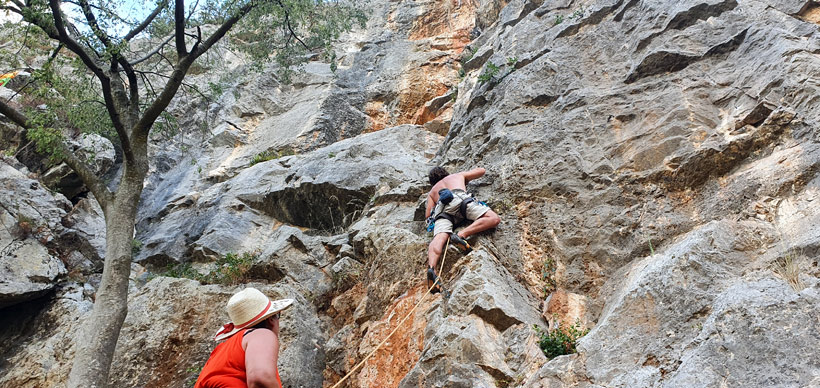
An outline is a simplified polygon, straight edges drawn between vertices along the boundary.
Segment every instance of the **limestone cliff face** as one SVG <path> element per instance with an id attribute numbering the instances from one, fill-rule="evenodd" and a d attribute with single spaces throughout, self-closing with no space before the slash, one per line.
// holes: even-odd
<path id="1" fill-rule="evenodd" d="M 332 74 L 327 64 L 310 63 L 291 85 L 279 84 L 272 72 L 246 73 L 240 65 L 224 64 L 237 74 L 212 106 L 180 98 L 173 109 L 191 134 L 182 143 L 158 143 L 136 230 L 141 246 L 135 260 L 131 298 L 112 373 L 114 386 L 189 386 L 214 345 L 208 338 L 227 318 L 222 306 L 233 291 L 252 284 L 273 297 L 294 297 L 298 303 L 283 316 L 280 372 L 287 387 L 328 387 L 345 375 L 407 317 L 394 336 L 345 384 L 352 387 L 820 387 L 820 209 L 820 145 L 816 81 L 820 7 L 809 1 L 648 1 L 644 0 L 536 1 L 375 1 L 368 29 L 346 36 L 338 46 L 339 70 Z M 56 386 L 63 382 L 70 367 L 73 334 L 90 307 L 93 284 L 59 274 L 53 296 L 4 309 L 5 363 L 0 364 L 0 386 Z M 489 173 L 467 187 L 501 214 L 498 230 L 478 236 L 472 254 L 447 253 L 442 274 L 451 298 L 426 295 L 422 276 L 430 237 L 424 229 L 422 205 L 428 168 L 439 163 L 454 171 L 483 166 Z M 223 254 L 253 252 L 245 284 L 205 286 L 194 280 L 156 276 L 179 262 L 207 274 Z M 533 325 L 545 326 L 578 321 L 591 330 L 579 343 L 577 354 L 547 359 L 539 348 Z M 212 125 L 208 134 L 193 133 L 206 112 Z M 279 154 L 279 159 L 251 163 L 263 150 Z M 75 229 L 99 227 L 99 219 L 88 216 Z"/>

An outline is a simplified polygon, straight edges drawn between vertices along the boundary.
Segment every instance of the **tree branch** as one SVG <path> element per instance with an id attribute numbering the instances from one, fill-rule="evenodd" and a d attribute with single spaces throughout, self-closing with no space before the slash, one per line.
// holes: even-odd
<path id="1" fill-rule="evenodd" d="M 97 77 L 101 81 L 102 90 L 107 109 L 113 125 L 120 139 L 124 154 L 128 162 L 134 162 L 133 154 L 128 134 L 124 126 L 119 112 L 115 104 L 111 89 L 111 81 L 109 77 L 81 46 L 73 39 L 66 32 L 65 26 L 59 6 L 60 0 L 49 0 L 53 18 L 55 31 L 50 29 L 42 23 L 35 23 L 51 37 L 62 43 L 70 50 L 79 56 L 83 62 Z"/>
<path id="2" fill-rule="evenodd" d="M 290 23 L 289 17 L 289 13 L 285 6 L 281 0 L 277 0 L 277 2 L 280 6 L 284 12 L 285 24 L 287 28 L 290 33 L 290 36 L 294 37 L 299 43 L 301 43 L 304 48 L 309 50 L 309 48 L 294 31 Z M 291 38 L 288 38 L 288 42 L 289 40 Z"/>
<path id="3" fill-rule="evenodd" d="M 25 129 L 29 129 L 30 127 L 27 117 L 20 112 L 13 108 L 4 101 L 0 100 L 0 113 L 6 117 L 16 124 Z"/>
<path id="4" fill-rule="evenodd" d="M 197 35 L 195 37 L 196 41 L 193 46 L 191 50 L 193 52 L 195 52 L 198 48 L 199 44 L 201 43 L 202 39 L 201 29 L 200 26 L 198 26 L 196 27 L 197 31 Z"/>
<path id="5" fill-rule="evenodd" d="M 256 2 L 251 1 L 238 10 L 236 14 L 225 21 L 209 38 L 202 42 L 202 43 L 196 52 L 190 53 L 196 58 L 197 58 L 209 49 L 217 42 L 243 17 L 254 8 L 258 5 Z"/>
<path id="6" fill-rule="evenodd" d="M 107 204 L 113 199 L 113 195 L 109 189 L 104 184 L 99 176 L 84 162 L 68 150 L 66 146 L 62 143 L 63 153 L 63 162 L 67 164 L 78 175 L 93 194 L 103 209 L 106 209 Z"/>
<path id="7" fill-rule="evenodd" d="M 86 0 L 79 0 L 79 4 L 82 11 L 92 31 L 97 37 L 104 45 L 107 49 L 111 50 L 111 40 L 104 31 L 100 28 L 95 16 L 92 11 L 91 8 Z"/>
<path id="8" fill-rule="evenodd" d="M 94 172 L 89 168 L 87 164 L 79 159 L 66 147 L 64 143 L 60 142 L 62 157 L 63 161 L 76 172 L 98 200 L 101 206 L 104 208 L 113 195 Z M 0 113 L 1 113 L 28 132 L 32 127 L 25 115 L 8 105 L 4 102 L 0 100 Z"/>
<path id="9" fill-rule="evenodd" d="M 3 6 L 1 8 L 0 6 L 0 10 L 5 10 L 16 13 L 20 15 L 23 15 L 22 11 L 19 9 L 11 7 Z"/>
<path id="10" fill-rule="evenodd" d="M 50 37 L 61 42 L 70 50 L 75 53 L 88 68 L 100 79 L 108 77 L 95 60 L 85 51 L 81 45 L 68 35 L 65 26 L 59 6 L 60 0 L 50 0 L 49 2 L 52 12 L 52 18 L 54 22 L 53 26 L 46 24 L 44 20 L 26 20 L 41 28 Z"/>
<path id="11" fill-rule="evenodd" d="M 194 51 L 189 54 L 179 58 L 177 64 L 168 81 L 160 94 L 146 110 L 134 129 L 134 134 L 147 137 L 147 135 L 155 121 L 170 102 L 179 88 L 189 68 L 196 58 L 202 55 L 223 37 L 240 19 L 257 6 L 257 2 L 249 2 L 237 11 L 234 15 L 229 18 L 206 40 Z M 179 4 L 183 0 L 177 0 Z"/>
<path id="12" fill-rule="evenodd" d="M 184 0 L 175 0 L 175 41 L 178 58 L 182 58 L 188 54 L 185 41 L 185 27 L 186 19 L 184 7 Z"/>
<path id="13" fill-rule="evenodd" d="M 156 17 L 164 8 L 168 4 L 168 0 L 163 0 L 151 14 L 140 24 L 125 35 L 124 40 L 129 41 L 138 34 L 146 29 Z"/>
<path id="14" fill-rule="evenodd" d="M 167 44 L 176 36 L 172 35 L 171 35 L 153 50 L 143 57 L 139 59 L 129 62 L 133 66 L 149 59 L 153 56 L 155 55 Z"/>

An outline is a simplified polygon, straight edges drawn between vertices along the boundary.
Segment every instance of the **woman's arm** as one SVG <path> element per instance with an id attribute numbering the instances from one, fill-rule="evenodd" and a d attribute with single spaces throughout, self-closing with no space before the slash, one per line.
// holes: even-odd
<path id="1" fill-rule="evenodd" d="M 248 388 L 281 388 L 278 378 L 277 368 L 279 345 L 278 337 L 273 331 L 265 329 L 259 329 L 245 335 L 247 346 L 245 350 L 245 359 L 246 375 Z"/>

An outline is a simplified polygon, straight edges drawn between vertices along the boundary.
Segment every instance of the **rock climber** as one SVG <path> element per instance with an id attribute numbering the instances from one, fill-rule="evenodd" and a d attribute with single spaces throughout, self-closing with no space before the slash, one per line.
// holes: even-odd
<path id="1" fill-rule="evenodd" d="M 466 192 L 466 183 L 485 175 L 485 168 L 476 168 L 468 171 L 450 174 L 443 168 L 438 166 L 431 169 L 428 176 L 432 188 L 428 194 L 426 204 L 426 216 L 428 224 L 434 223 L 433 230 L 434 237 L 428 248 L 428 263 L 427 276 L 428 288 L 433 287 L 432 292 L 436 293 L 441 291 L 435 268 L 444 247 L 448 239 L 463 252 L 467 253 L 472 249 L 466 239 L 472 235 L 496 227 L 500 221 L 500 217 L 487 206 L 475 200 L 471 195 Z M 465 220 L 474 221 L 456 234 L 453 229 Z"/>
<path id="2" fill-rule="evenodd" d="M 272 301 L 256 288 L 247 288 L 233 295 L 229 300 L 226 307 L 231 322 L 222 326 L 216 334 L 214 340 L 225 341 L 216 346 L 202 370 L 194 388 L 215 388 L 219 387 L 238 388 L 282 388 L 277 365 L 279 350 L 279 319 L 281 312 L 293 303 L 293 299 L 285 299 Z"/>

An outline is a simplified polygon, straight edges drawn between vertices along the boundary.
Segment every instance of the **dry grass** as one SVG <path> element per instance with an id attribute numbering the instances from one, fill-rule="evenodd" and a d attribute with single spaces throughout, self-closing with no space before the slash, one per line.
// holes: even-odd
<path id="1" fill-rule="evenodd" d="M 806 288 L 805 284 L 800 279 L 800 263 L 802 255 L 797 251 L 793 249 L 788 249 L 784 255 L 784 256 L 776 260 L 772 265 L 772 269 L 776 275 L 777 275 L 785 281 L 797 292 L 799 292 Z"/>

